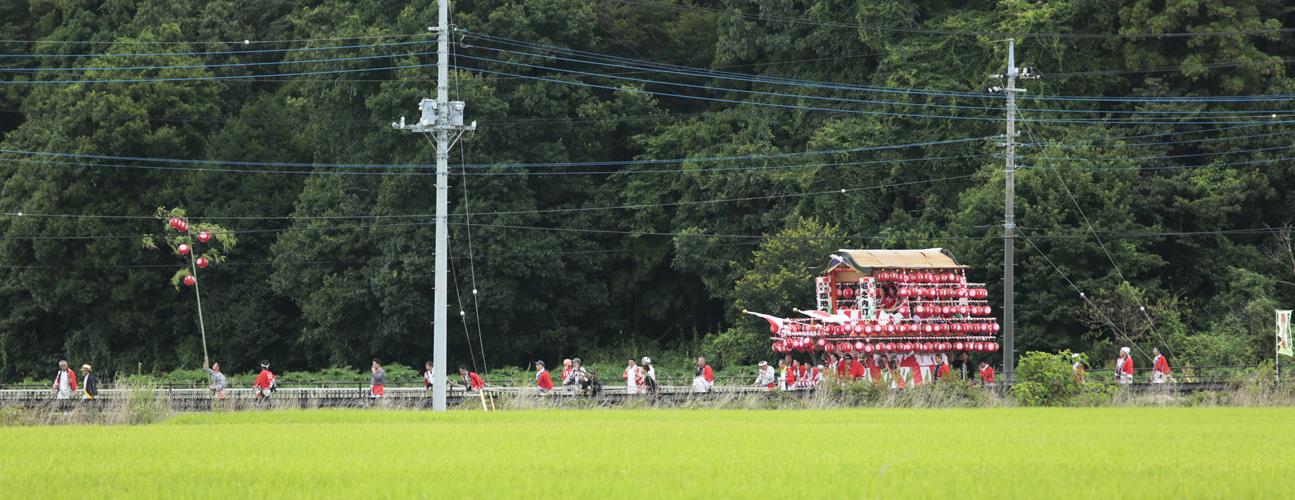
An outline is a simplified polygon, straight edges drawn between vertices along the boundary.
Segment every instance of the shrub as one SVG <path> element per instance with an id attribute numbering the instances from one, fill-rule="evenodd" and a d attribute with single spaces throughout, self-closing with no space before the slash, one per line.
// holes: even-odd
<path id="1" fill-rule="evenodd" d="M 1029 352 L 1022 357 L 1016 373 L 1016 381 L 1012 388 L 1012 395 L 1024 406 L 1093 406 L 1103 404 L 1114 394 L 1115 388 L 1106 382 L 1090 380 L 1086 383 L 1075 376 L 1072 364 L 1072 352 L 1065 350 L 1058 353 Z"/>

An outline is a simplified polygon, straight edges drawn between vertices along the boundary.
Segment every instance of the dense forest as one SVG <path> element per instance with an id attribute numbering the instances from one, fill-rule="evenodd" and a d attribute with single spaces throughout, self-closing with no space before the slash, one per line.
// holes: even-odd
<path id="1" fill-rule="evenodd" d="M 1100 360 L 1128 343 L 1167 347 L 1176 364 L 1253 363 L 1272 355 L 1273 310 L 1295 302 L 1293 120 L 1294 83 L 1284 70 L 1295 55 L 1288 3 L 1272 0 L 1080 0 L 1068 2 L 892 0 L 472 0 L 453 4 L 452 93 L 479 127 L 456 146 L 451 158 L 451 363 L 517 364 L 633 345 L 700 353 L 732 365 L 769 355 L 766 325 L 740 313 L 743 308 L 781 314 L 812 306 L 811 270 L 836 248 L 946 248 L 1002 298 L 1005 99 L 990 75 L 1005 71 L 1010 32 L 1019 64 L 1046 76 L 1020 82 L 1015 211 L 1020 237 L 1016 238 L 1017 352 L 1074 348 Z M 391 129 L 391 121 L 418 115 L 418 99 L 435 96 L 435 2 L 372 0 L 0 0 L 0 382 L 50 371 L 60 357 L 104 372 L 196 368 L 203 359 L 193 290 L 170 281 L 187 260 L 139 242 L 169 229 L 153 215 L 161 207 L 185 209 L 191 221 L 217 224 L 238 235 L 225 260 L 200 273 L 205 329 L 212 356 L 239 372 L 268 357 L 287 370 L 364 365 L 374 356 L 415 364 L 431 355 L 434 151 L 423 138 Z"/>

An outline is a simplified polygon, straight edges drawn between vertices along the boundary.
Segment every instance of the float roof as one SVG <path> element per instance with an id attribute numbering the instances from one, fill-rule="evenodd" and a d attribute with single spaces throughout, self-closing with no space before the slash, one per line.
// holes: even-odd
<path id="1" fill-rule="evenodd" d="M 825 272 L 829 272 L 842 266 L 846 266 L 858 271 L 865 271 L 875 268 L 898 269 L 948 269 L 965 268 L 969 266 L 959 265 L 950 250 L 939 248 L 929 248 L 914 250 L 856 250 L 842 249 L 835 252 L 829 256 Z"/>

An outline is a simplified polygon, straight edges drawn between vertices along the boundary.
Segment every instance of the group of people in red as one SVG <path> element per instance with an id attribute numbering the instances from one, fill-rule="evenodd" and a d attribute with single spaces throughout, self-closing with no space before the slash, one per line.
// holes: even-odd
<path id="1" fill-rule="evenodd" d="M 927 383 L 950 376 L 956 372 L 959 380 L 968 380 L 969 362 L 965 353 L 951 365 L 947 355 L 941 354 L 896 356 L 862 355 L 857 358 L 850 354 L 839 356 L 830 353 L 818 364 L 797 360 L 790 354 L 780 361 L 777 371 L 765 361 L 759 362 L 757 379 L 752 385 L 765 387 L 771 390 L 792 390 L 816 387 L 826 380 L 831 379 L 840 382 L 867 382 L 899 388 Z M 986 386 L 994 386 L 994 369 L 982 360 L 977 374 L 980 384 Z"/>
<path id="2" fill-rule="evenodd" d="M 1115 371 L 1116 381 L 1121 384 L 1132 384 L 1135 372 L 1130 347 L 1122 347 L 1116 360 Z M 1171 373 L 1171 369 L 1166 358 L 1161 353 L 1158 348 L 1152 348 L 1152 362 L 1153 368 L 1148 382 L 1155 384 L 1163 384 L 1167 382 Z M 1082 364 L 1076 358 L 1075 368 L 1077 376 L 1084 377 Z M 1075 358 L 1080 357 L 1076 353 Z"/>

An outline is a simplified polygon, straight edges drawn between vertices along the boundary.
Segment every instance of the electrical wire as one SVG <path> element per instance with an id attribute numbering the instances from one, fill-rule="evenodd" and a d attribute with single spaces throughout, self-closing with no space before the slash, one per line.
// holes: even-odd
<path id="1" fill-rule="evenodd" d="M 79 54 L 0 54 L 0 59 L 8 58 L 29 59 L 60 58 L 100 58 L 123 57 L 150 57 L 183 56 L 237 55 L 275 53 L 287 53 L 364 48 L 402 46 L 426 44 L 434 41 L 423 41 L 397 42 L 374 44 L 294 48 L 282 49 L 243 50 L 227 51 L 189 52 L 149 53 L 127 53 Z"/>
<path id="2" fill-rule="evenodd" d="M 917 34 L 970 36 L 983 37 L 1056 38 L 1084 38 L 1097 39 L 1184 38 L 1250 35 L 1273 35 L 1294 31 L 1295 28 L 1284 28 L 1199 32 L 1133 33 L 1106 33 L 1102 34 L 1002 32 L 914 28 L 820 21 L 798 18 L 749 14 L 743 12 L 717 9 L 688 5 L 680 5 L 648 0 L 606 0 L 611 2 L 655 8 L 692 12 L 707 13 L 744 19 L 751 21 L 779 22 L 807 26 Z"/>
<path id="3" fill-rule="evenodd" d="M 1096 232 L 1089 219 L 1058 170 L 1054 169 L 1052 171 L 1060 182 L 1071 201 L 1081 216 L 1085 224 L 1114 268 L 1124 286 L 1128 288 L 1130 294 L 1138 305 L 1142 315 L 1146 318 L 1153 333 L 1165 347 L 1166 353 L 1173 357 L 1167 339 L 1160 335 L 1140 298 L 1118 264 L 1101 238 Z M 1032 141 L 1039 142 L 1029 124 L 1025 123 L 1025 130 L 1030 136 Z"/>

